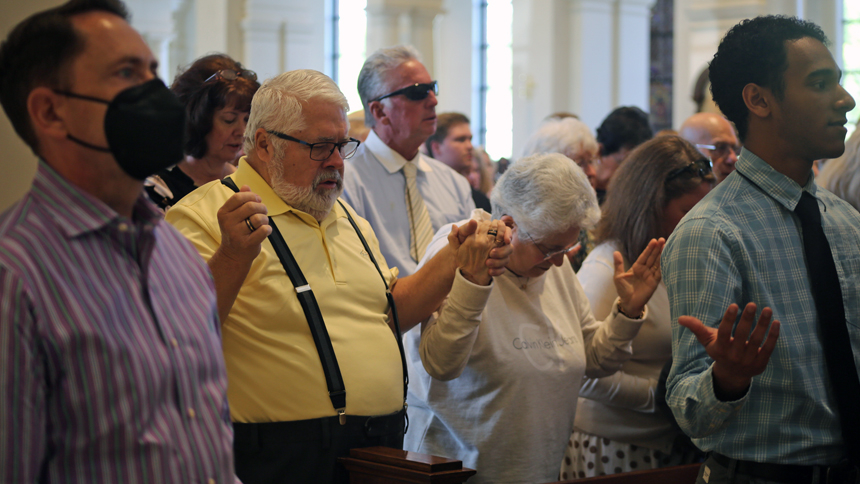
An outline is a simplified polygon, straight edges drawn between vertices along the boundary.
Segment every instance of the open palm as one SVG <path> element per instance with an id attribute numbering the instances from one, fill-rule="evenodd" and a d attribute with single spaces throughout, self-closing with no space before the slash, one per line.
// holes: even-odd
<path id="1" fill-rule="evenodd" d="M 658 286 L 662 277 L 660 264 L 662 251 L 665 244 L 665 238 L 651 240 L 645 249 L 628 270 L 624 271 L 623 257 L 617 250 L 614 254 L 615 273 L 614 278 L 616 289 L 621 301 L 621 308 L 624 313 L 634 317 L 640 314 Z"/>

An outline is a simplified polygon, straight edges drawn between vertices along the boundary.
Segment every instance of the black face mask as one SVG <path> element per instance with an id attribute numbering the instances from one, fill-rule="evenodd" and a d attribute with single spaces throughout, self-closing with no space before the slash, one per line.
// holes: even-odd
<path id="1" fill-rule="evenodd" d="M 183 156 L 183 135 L 185 127 L 185 108 L 160 79 L 155 78 L 145 83 L 123 90 L 111 101 L 64 91 L 54 91 L 61 95 L 101 103 L 108 105 L 104 121 L 104 127 L 108 148 L 91 144 L 68 134 L 69 139 L 85 147 L 99 151 L 112 153 L 120 167 L 129 175 L 139 180 L 143 180 L 156 172 L 179 162 Z"/>

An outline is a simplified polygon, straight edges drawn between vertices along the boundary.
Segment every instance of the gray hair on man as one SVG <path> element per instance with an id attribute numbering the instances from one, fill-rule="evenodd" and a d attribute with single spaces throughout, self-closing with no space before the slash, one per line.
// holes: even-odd
<path id="1" fill-rule="evenodd" d="M 256 131 L 260 128 L 280 131 L 287 134 L 306 128 L 301 104 L 313 98 L 339 105 L 344 111 L 344 120 L 349 109 L 348 101 L 334 81 L 323 73 L 314 70 L 302 69 L 286 72 L 265 81 L 252 98 L 251 109 L 244 136 L 244 152 L 251 153 L 254 148 Z M 269 134 L 269 143 L 274 146 L 276 158 L 282 158 L 285 142 Z"/>
<path id="2" fill-rule="evenodd" d="M 359 74 L 357 88 L 365 113 L 365 125 L 370 128 L 374 127 L 375 121 L 369 107 L 369 100 L 385 95 L 391 88 L 387 81 L 388 72 L 411 60 L 420 60 L 420 55 L 414 47 L 406 45 L 399 45 L 393 47 L 379 49 L 366 59 Z"/>
<path id="3" fill-rule="evenodd" d="M 587 125 L 578 119 L 569 117 L 560 119 L 549 119 L 540 125 L 538 129 L 526 141 L 522 156 L 527 156 L 539 153 L 560 153 L 570 157 L 576 153 L 580 153 L 584 151 L 597 154 L 598 144 Z"/>
<path id="4" fill-rule="evenodd" d="M 595 193 L 585 173 L 569 157 L 556 153 L 542 153 L 519 159 L 508 168 L 498 181 L 491 194 L 492 217 L 497 220 L 504 214 L 510 215 L 523 230 L 538 240 L 569 229 L 574 226 L 586 229 L 594 227 L 600 219 L 600 211 Z"/>

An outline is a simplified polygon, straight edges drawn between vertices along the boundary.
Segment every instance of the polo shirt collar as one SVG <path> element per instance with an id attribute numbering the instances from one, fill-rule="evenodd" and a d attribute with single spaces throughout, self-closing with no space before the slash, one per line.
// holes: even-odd
<path id="1" fill-rule="evenodd" d="M 39 201 L 41 206 L 53 220 L 66 237 L 72 238 L 110 226 L 128 222 L 127 218 L 122 216 L 102 201 L 68 181 L 43 160 L 39 159 L 37 172 L 33 182 L 31 193 L 35 200 Z M 145 226 L 154 226 L 163 219 L 163 213 L 148 198 L 142 189 L 133 208 L 132 223 Z"/>
<path id="2" fill-rule="evenodd" d="M 814 181 L 814 174 L 810 173 L 807 183 L 802 187 L 789 177 L 777 171 L 769 164 L 750 151 L 743 148 L 736 164 L 736 170 L 778 203 L 790 211 L 794 210 L 800 199 L 803 191 L 809 192 L 813 196 L 817 198 L 817 187 Z"/>
<path id="3" fill-rule="evenodd" d="M 266 206 L 268 216 L 272 217 L 290 212 L 292 212 L 301 219 L 310 222 L 317 223 L 316 219 L 305 212 L 293 207 L 288 204 L 275 193 L 271 187 L 247 161 L 246 156 L 240 158 L 237 170 L 229 176 L 235 183 L 239 187 L 246 185 L 261 198 L 261 202 Z M 318 225 L 323 226 L 327 225 L 338 218 L 347 217 L 337 201 L 327 217 Z"/>
<path id="4" fill-rule="evenodd" d="M 431 172 L 432 168 L 426 161 L 420 150 L 413 159 L 407 160 L 402 156 L 384 143 L 378 136 L 372 128 L 364 144 L 366 149 L 370 151 L 389 173 L 394 173 L 401 170 L 407 161 L 415 163 L 418 170 L 426 172 Z"/>

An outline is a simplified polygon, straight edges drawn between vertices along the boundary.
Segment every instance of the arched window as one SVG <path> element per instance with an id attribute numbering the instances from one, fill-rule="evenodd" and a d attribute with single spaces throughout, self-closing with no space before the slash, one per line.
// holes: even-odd
<path id="1" fill-rule="evenodd" d="M 367 0 L 332 0 L 332 20 L 333 24 L 331 39 L 331 77 L 338 85 L 348 100 L 351 112 L 362 109 L 360 98 L 357 89 L 357 81 L 360 70 L 367 56 L 366 47 L 366 33 L 367 25 L 366 12 Z"/>

